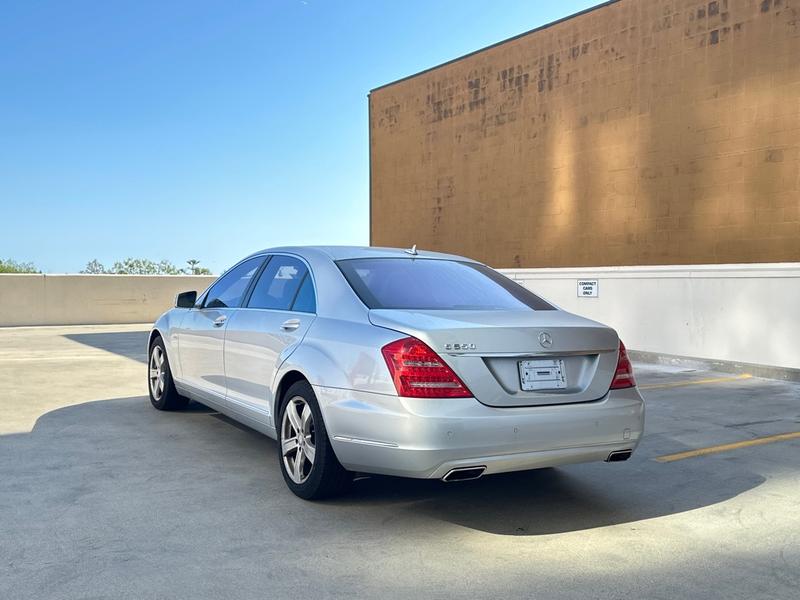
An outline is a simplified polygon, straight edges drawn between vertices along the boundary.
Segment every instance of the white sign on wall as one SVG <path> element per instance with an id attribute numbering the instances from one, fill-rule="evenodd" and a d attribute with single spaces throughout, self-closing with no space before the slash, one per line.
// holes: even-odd
<path id="1" fill-rule="evenodd" d="M 599 296 L 599 285 L 598 280 L 577 280 L 577 296 L 580 297 L 595 297 L 595 298 Z"/>

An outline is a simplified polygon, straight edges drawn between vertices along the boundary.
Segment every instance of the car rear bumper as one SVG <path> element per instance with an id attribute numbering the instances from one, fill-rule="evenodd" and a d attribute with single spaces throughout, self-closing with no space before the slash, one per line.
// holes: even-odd
<path id="1" fill-rule="evenodd" d="M 340 462 L 349 470 L 419 478 L 440 478 L 456 467 L 486 466 L 486 474 L 539 468 L 574 463 L 606 460 L 611 452 L 636 448 L 643 432 L 644 404 L 637 388 L 611 391 L 599 401 L 577 404 L 529 407 L 499 408 L 486 406 L 474 399 L 416 399 L 314 386 L 333 448 Z"/>

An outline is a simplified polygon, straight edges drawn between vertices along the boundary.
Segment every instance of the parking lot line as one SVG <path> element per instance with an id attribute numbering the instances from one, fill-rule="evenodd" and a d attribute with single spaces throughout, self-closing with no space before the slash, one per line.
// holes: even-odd
<path id="1" fill-rule="evenodd" d="M 732 381 L 749 379 L 753 377 L 751 374 L 741 374 L 736 376 L 712 378 L 697 380 L 691 380 L 658 384 L 638 385 L 639 389 L 662 389 L 693 385 L 703 385 L 726 382 Z"/>
<path id="2" fill-rule="evenodd" d="M 672 462 L 689 458 L 719 453 L 737 449 L 768 444 L 787 440 L 800 439 L 800 431 L 797 431 L 760 437 L 749 440 L 713 446 L 672 454 L 660 456 L 655 459 L 658 462 Z"/>

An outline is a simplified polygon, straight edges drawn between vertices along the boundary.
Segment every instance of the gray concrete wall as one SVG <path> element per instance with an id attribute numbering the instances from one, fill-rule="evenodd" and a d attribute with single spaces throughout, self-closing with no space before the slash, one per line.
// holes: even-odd
<path id="1" fill-rule="evenodd" d="M 663 354 L 748 363 L 798 369 L 800 363 L 800 263 L 779 263 L 774 264 L 538 269 L 508 269 L 503 272 L 564 309 L 613 326 L 629 348 Z M 578 297 L 577 280 L 597 279 L 599 288 L 598 298 Z"/>
<path id="2" fill-rule="evenodd" d="M 800 369 L 800 263 L 779 264 L 537 269 L 508 269 L 503 272 L 565 309 L 613 326 L 631 349 L 657 353 Z M 205 289 L 215 278 L 198 276 L 41 275 L 4 275 L 0 276 L 0 326 L 26 325 L 148 323 L 173 304 L 175 294 L 181 291 Z M 578 298 L 577 280 L 597 279 L 599 290 L 598 298 Z"/>
<path id="3" fill-rule="evenodd" d="M 176 294 L 182 291 L 195 290 L 201 292 L 216 278 L 205 276 L 88 275 L 0 274 L 0 326 L 95 324 L 139 323 L 152 322 L 159 315 L 173 305 Z"/>

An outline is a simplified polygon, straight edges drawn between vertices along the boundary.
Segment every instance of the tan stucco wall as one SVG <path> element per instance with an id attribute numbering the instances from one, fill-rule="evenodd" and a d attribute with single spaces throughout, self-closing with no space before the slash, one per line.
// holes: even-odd
<path id="1" fill-rule="evenodd" d="M 0 274 L 0 326 L 141 323 L 152 322 L 163 312 L 172 306 L 177 293 L 192 290 L 202 291 L 216 278 L 203 276 L 84 275 L 4 274 Z"/>
<path id="2" fill-rule="evenodd" d="M 497 267 L 778 262 L 800 260 L 800 0 L 621 0 L 377 90 L 370 94 L 371 244 L 450 251 L 475 257 Z"/>

